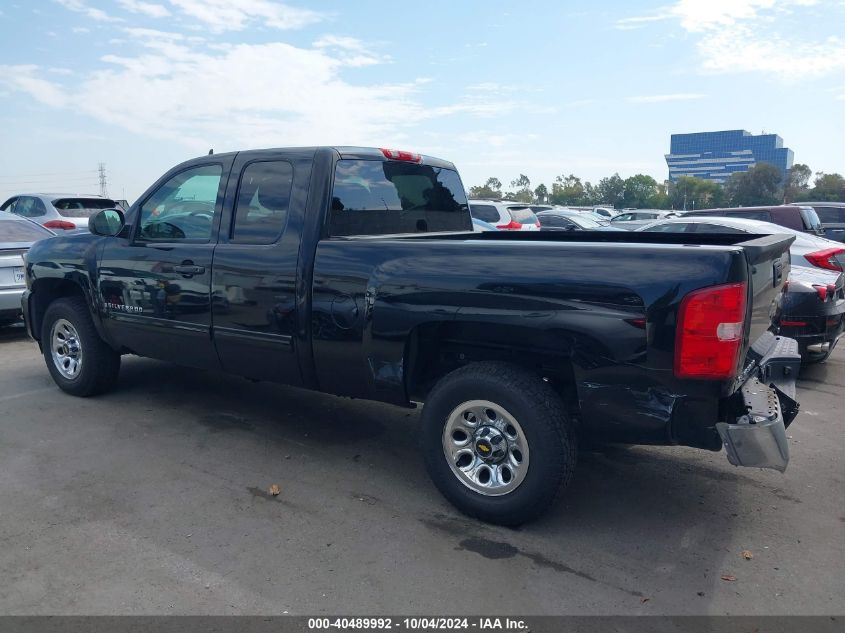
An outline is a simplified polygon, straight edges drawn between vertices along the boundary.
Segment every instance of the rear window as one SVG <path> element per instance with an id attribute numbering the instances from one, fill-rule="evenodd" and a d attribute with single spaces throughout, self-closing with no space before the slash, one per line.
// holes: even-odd
<path id="1" fill-rule="evenodd" d="M 331 236 L 374 235 L 452 231 L 472 231 L 472 223 L 465 193 L 457 172 L 451 169 L 401 161 L 341 160 L 337 163 L 329 220 Z"/>
<path id="2" fill-rule="evenodd" d="M 0 243 L 7 242 L 33 242 L 54 235 L 50 231 L 38 225 L 28 221 L 22 220 L 6 220 L 0 219 Z"/>
<path id="3" fill-rule="evenodd" d="M 735 217 L 751 219 L 769 222 L 772 222 L 771 214 L 767 211 L 746 211 L 742 212 L 728 212 L 718 214 L 728 217 Z"/>
<path id="4" fill-rule="evenodd" d="M 472 217 L 473 217 L 486 222 L 495 224 L 499 222 L 500 218 L 499 213 L 496 207 L 492 205 L 483 205 L 471 204 L 470 206 Z"/>
<path id="5" fill-rule="evenodd" d="M 511 206 L 507 208 L 510 216 L 513 221 L 522 224 L 536 224 L 538 220 L 533 210 L 529 207 Z"/>
<path id="6" fill-rule="evenodd" d="M 78 197 L 74 198 L 62 198 L 51 201 L 53 205 L 62 217 L 82 218 L 89 217 L 99 210 L 119 208 L 117 204 L 114 200 L 98 198 L 87 198 Z"/>

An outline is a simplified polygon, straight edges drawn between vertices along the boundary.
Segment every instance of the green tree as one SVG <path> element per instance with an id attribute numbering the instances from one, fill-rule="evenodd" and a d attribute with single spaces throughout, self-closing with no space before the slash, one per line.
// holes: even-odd
<path id="1" fill-rule="evenodd" d="M 780 171 L 772 165 L 767 163 L 760 163 L 751 167 L 748 171 L 733 173 L 726 185 L 726 193 L 732 206 L 748 206 L 771 205 L 779 204 L 783 197 L 780 187 L 781 181 Z"/>
<path id="2" fill-rule="evenodd" d="M 682 176 L 672 183 L 666 196 L 667 206 L 678 210 L 687 209 L 687 210 L 720 207 L 725 203 L 724 189 L 719 183 L 695 177 Z"/>
<path id="3" fill-rule="evenodd" d="M 502 183 L 495 176 L 487 179 L 486 183 L 482 185 L 470 187 L 470 198 L 483 198 L 502 199 Z"/>
<path id="4" fill-rule="evenodd" d="M 808 183 L 813 171 L 805 164 L 794 164 L 788 173 L 784 189 L 784 202 L 793 202 L 807 193 L 809 189 Z"/>
<path id="5" fill-rule="evenodd" d="M 541 183 L 534 191 L 534 194 L 538 203 L 543 204 L 545 203 L 548 197 L 548 191 L 545 185 Z"/>
<path id="6" fill-rule="evenodd" d="M 585 188 L 580 179 L 571 174 L 567 176 L 560 175 L 556 177 L 555 181 L 552 185 L 552 190 L 548 200 L 553 204 L 562 205 L 576 205 L 589 204 L 585 199 Z"/>
<path id="7" fill-rule="evenodd" d="M 623 181 L 623 190 L 622 203 L 624 207 L 639 208 L 646 208 L 651 207 L 654 199 L 658 192 L 658 185 L 654 178 L 650 176 L 642 174 L 637 174 L 628 178 Z"/>
<path id="8" fill-rule="evenodd" d="M 624 182 L 617 172 L 613 176 L 607 177 L 600 180 L 595 187 L 595 194 L 598 199 L 598 203 L 610 205 L 616 208 L 622 208 L 624 199 Z"/>
<path id="9" fill-rule="evenodd" d="M 534 201 L 534 193 L 531 189 L 530 184 L 530 180 L 525 174 L 521 174 L 518 178 L 510 182 L 515 191 L 507 192 L 507 198 L 519 202 L 529 203 Z"/>
<path id="10" fill-rule="evenodd" d="M 845 178 L 841 175 L 837 173 L 827 174 L 821 172 L 817 172 L 814 182 L 814 186 L 808 193 L 807 197 L 804 197 L 805 200 L 811 199 L 821 201 L 836 201 L 845 202 Z"/>

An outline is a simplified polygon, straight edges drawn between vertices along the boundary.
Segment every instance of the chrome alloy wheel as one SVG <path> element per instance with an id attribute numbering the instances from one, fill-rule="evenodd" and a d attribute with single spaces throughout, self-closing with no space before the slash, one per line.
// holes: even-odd
<path id="1" fill-rule="evenodd" d="M 65 319 L 59 319 L 53 324 L 50 337 L 51 355 L 55 366 L 64 378 L 71 380 L 78 376 L 83 362 L 83 356 L 80 338 L 74 326 Z"/>
<path id="2" fill-rule="evenodd" d="M 474 491 L 487 496 L 499 496 L 512 492 L 521 484 L 527 473 L 529 465 L 529 446 L 523 431 L 517 420 L 501 406 L 487 400 L 475 400 L 462 403 L 452 411 L 448 418 L 443 432 L 442 443 L 444 454 L 455 476 L 466 486 Z"/>

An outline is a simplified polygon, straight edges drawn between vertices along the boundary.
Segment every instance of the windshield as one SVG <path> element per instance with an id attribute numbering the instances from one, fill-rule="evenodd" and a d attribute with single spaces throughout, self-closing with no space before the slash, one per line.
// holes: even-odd
<path id="1" fill-rule="evenodd" d="M 52 232 L 30 221 L 14 219 L 6 219 L 0 218 L 0 244 L 5 243 L 32 242 L 43 239 L 52 235 Z"/>
<path id="2" fill-rule="evenodd" d="M 335 236 L 368 235 L 455 231 L 472 231 L 471 217 L 464 189 L 457 172 L 451 169 L 401 161 L 353 160 L 341 160 L 337 163 L 330 215 L 330 235 Z"/>
<path id="3" fill-rule="evenodd" d="M 566 217 L 573 222 L 582 228 L 589 229 L 599 229 L 604 227 L 605 225 L 588 216 L 582 215 L 571 215 Z"/>
<path id="4" fill-rule="evenodd" d="M 74 198 L 64 198 L 53 200 L 52 203 L 62 217 L 83 218 L 89 217 L 98 211 L 104 209 L 111 209 L 119 207 L 114 200 L 99 198 L 87 198 L 78 197 Z"/>

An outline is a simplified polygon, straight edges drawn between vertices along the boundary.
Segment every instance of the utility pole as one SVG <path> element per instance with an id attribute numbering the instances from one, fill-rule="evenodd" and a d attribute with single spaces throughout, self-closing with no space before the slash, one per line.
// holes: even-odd
<path id="1" fill-rule="evenodd" d="M 108 197 L 107 185 L 106 170 L 105 163 L 100 162 L 98 170 L 99 172 L 99 177 L 100 195 L 104 197 Z"/>

